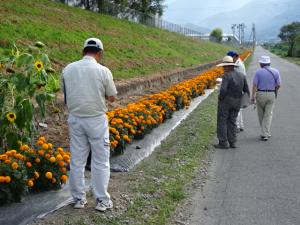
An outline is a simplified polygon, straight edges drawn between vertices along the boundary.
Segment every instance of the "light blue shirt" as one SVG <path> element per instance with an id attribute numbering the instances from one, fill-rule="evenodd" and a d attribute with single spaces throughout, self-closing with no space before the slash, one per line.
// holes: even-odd
<path id="1" fill-rule="evenodd" d="M 281 79 L 280 74 L 278 70 L 269 66 L 264 66 L 266 67 L 257 70 L 255 75 L 253 79 L 253 83 L 257 88 L 259 90 L 275 90 L 275 86 L 276 87 L 281 85 Z M 273 76 L 272 74 L 273 72 Z"/>

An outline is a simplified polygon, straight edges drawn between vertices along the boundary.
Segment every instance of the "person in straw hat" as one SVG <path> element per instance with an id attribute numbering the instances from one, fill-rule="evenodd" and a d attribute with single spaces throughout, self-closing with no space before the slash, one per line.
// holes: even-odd
<path id="1" fill-rule="evenodd" d="M 227 55 L 232 57 L 235 64 L 237 64 L 237 67 L 235 67 L 235 70 L 242 73 L 246 76 L 246 71 L 245 66 L 243 62 L 240 58 L 238 54 L 234 51 L 230 51 L 226 53 L 228 54 Z M 243 108 L 241 108 L 238 115 L 236 123 L 237 125 L 237 132 L 244 131 L 243 111 Z"/>
<path id="2" fill-rule="evenodd" d="M 246 78 L 243 74 L 233 69 L 237 66 L 234 62 L 232 56 L 224 56 L 222 63 L 216 66 L 224 68 L 224 73 L 222 81 L 218 98 L 217 128 L 217 136 L 219 143 L 213 146 L 216 148 L 225 149 L 232 148 L 236 148 L 236 134 L 237 130 L 236 121 L 242 103 L 241 102 L 243 94 L 246 93 L 250 96 L 248 85 Z"/>

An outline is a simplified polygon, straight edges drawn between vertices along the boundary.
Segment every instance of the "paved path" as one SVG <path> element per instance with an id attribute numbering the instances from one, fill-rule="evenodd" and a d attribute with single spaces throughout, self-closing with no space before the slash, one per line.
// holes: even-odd
<path id="1" fill-rule="evenodd" d="M 269 141 L 265 142 L 259 140 L 259 129 L 257 115 L 252 106 L 244 113 L 246 128 L 244 132 L 239 134 L 238 148 L 234 150 L 217 150 L 215 154 L 209 176 L 208 182 L 203 191 L 199 191 L 194 198 L 193 212 L 189 224 L 202 225 L 300 225 L 300 219 L 300 107 L 300 67 L 290 63 L 258 47 L 254 54 L 253 60 L 248 71 L 249 80 L 251 81 L 254 73 L 258 67 L 258 59 L 260 55 L 270 55 L 274 67 L 280 69 L 283 82 L 275 108 L 272 126 L 272 137 Z"/>

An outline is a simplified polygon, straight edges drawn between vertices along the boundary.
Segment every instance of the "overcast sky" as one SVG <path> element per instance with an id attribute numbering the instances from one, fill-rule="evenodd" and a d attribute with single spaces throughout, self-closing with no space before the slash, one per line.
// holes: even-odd
<path id="1" fill-rule="evenodd" d="M 206 18 L 222 12 L 226 12 L 234 10 L 239 8 L 254 0 L 165 0 L 165 4 L 167 7 L 164 14 L 163 19 L 172 22 L 180 24 L 189 23 L 194 23 L 198 24 Z"/>

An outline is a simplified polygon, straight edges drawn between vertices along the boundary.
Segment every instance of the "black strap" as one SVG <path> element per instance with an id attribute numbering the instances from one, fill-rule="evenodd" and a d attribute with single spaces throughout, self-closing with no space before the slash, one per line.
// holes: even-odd
<path id="1" fill-rule="evenodd" d="M 277 83 L 276 78 L 273 72 L 265 67 L 263 68 L 268 71 L 270 73 L 271 73 L 275 82 L 275 97 L 277 98 L 278 91 L 278 87 Z"/>
<path id="2" fill-rule="evenodd" d="M 65 83 L 64 79 L 62 79 L 63 83 L 64 99 L 64 103 L 67 104 L 67 96 Z"/>
<path id="3" fill-rule="evenodd" d="M 277 83 L 276 78 L 273 72 L 265 67 L 264 68 L 264 69 L 271 73 L 275 82 L 275 89 L 277 87 Z"/>

